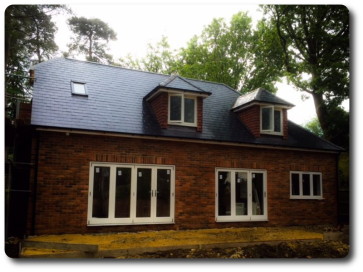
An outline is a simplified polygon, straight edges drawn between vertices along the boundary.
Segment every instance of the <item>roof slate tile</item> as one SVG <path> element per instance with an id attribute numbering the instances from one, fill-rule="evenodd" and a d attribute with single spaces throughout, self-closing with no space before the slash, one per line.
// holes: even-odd
<path id="1" fill-rule="evenodd" d="M 255 138 L 239 120 L 236 115 L 231 109 L 239 99 L 240 94 L 224 84 L 202 81 L 176 76 L 170 80 L 170 76 L 159 74 L 63 58 L 57 58 L 34 66 L 36 80 L 34 84 L 31 124 L 35 126 L 108 132 L 126 134 L 203 140 L 256 145 L 267 145 L 335 151 L 340 151 L 340 148 L 315 136 L 299 126 L 289 121 L 289 136 L 287 140 L 280 137 L 270 138 Z M 211 93 L 203 101 L 203 131 L 199 132 L 187 127 L 171 126 L 166 129 L 161 129 L 151 109 L 150 104 L 143 98 L 163 82 L 172 88 Z M 87 97 L 72 96 L 70 83 L 73 79 L 86 82 L 88 93 Z M 260 96 L 262 100 L 271 100 L 271 96 L 263 97 L 262 92 Z"/>

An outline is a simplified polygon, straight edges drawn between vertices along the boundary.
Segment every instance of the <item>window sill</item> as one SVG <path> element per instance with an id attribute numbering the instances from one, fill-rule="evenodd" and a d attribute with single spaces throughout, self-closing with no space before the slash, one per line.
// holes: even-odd
<path id="1" fill-rule="evenodd" d="M 170 122 L 169 120 L 168 125 L 184 126 L 191 127 L 197 127 L 197 124 L 193 123 L 177 122 Z"/>
<path id="2" fill-rule="evenodd" d="M 260 134 L 270 135 L 279 136 L 283 136 L 283 133 L 281 132 L 275 132 L 261 131 Z"/>
<path id="3" fill-rule="evenodd" d="M 217 223 L 224 223 L 233 222 L 237 223 L 248 222 L 257 222 L 268 221 L 268 218 L 264 216 L 261 216 L 261 218 L 255 218 L 259 215 L 255 215 L 257 216 L 254 218 L 249 217 L 251 216 L 245 216 L 247 217 L 243 219 L 229 218 L 225 218 L 217 217 L 216 220 Z"/>
<path id="4" fill-rule="evenodd" d="M 156 225 L 167 224 L 171 225 L 175 224 L 175 222 L 167 221 L 165 222 L 143 222 L 125 223 L 89 223 L 88 222 L 87 227 L 94 227 L 105 226 L 103 227 L 112 226 L 119 226 L 126 225 L 130 226 L 135 225 Z"/>
<path id="5" fill-rule="evenodd" d="M 321 197 L 317 197 L 303 196 L 290 196 L 290 200 L 325 200 L 325 198 Z"/>

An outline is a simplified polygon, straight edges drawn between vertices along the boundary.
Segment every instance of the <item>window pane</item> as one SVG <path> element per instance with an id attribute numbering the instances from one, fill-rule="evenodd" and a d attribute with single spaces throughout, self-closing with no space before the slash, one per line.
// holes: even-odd
<path id="1" fill-rule="evenodd" d="M 218 215 L 222 216 L 231 215 L 231 176 L 230 172 L 218 172 Z"/>
<path id="2" fill-rule="evenodd" d="M 86 94 L 85 84 L 81 83 L 78 83 L 72 82 L 72 92 L 76 94 Z"/>
<path id="3" fill-rule="evenodd" d="M 236 186 L 236 197 L 235 195 L 236 203 L 236 215 L 247 215 L 248 208 L 247 207 L 248 203 L 247 198 L 247 173 L 243 172 L 238 172 L 235 174 Z"/>
<path id="4" fill-rule="evenodd" d="M 150 217 L 151 211 L 151 169 L 146 169 L 138 168 L 137 171 L 137 192 L 136 213 L 136 217 Z"/>
<path id="5" fill-rule="evenodd" d="M 184 122 L 193 123 L 195 122 L 195 99 L 185 98 L 184 99 Z"/>
<path id="6" fill-rule="evenodd" d="M 316 196 L 321 196 L 321 186 L 320 175 L 313 175 L 313 195 Z"/>
<path id="7" fill-rule="evenodd" d="M 304 196 L 309 195 L 310 195 L 310 174 L 303 174 L 302 177 L 302 182 L 303 194 Z"/>
<path id="8" fill-rule="evenodd" d="M 156 215 L 158 217 L 169 217 L 170 215 L 170 196 L 171 186 L 170 188 L 171 180 L 171 170 L 167 169 L 157 169 L 157 189 L 156 194 L 157 198 Z"/>
<path id="9" fill-rule="evenodd" d="M 275 110 L 274 113 L 274 131 L 277 132 L 281 132 L 281 111 Z"/>
<path id="10" fill-rule="evenodd" d="M 272 112 L 272 108 L 262 108 L 262 130 L 270 130 L 272 129 L 271 118 Z"/>
<path id="11" fill-rule="evenodd" d="M 263 178 L 263 174 L 261 173 L 252 173 L 252 214 L 255 215 L 263 215 L 264 213 L 264 203 Z"/>
<path id="12" fill-rule="evenodd" d="M 108 218 L 109 202 L 109 194 L 110 172 L 110 167 L 94 167 L 94 175 L 93 192 L 92 213 L 92 217 L 97 218 Z"/>
<path id="13" fill-rule="evenodd" d="M 291 191 L 292 195 L 300 195 L 299 177 L 299 174 L 292 174 L 291 177 Z"/>
<path id="14" fill-rule="evenodd" d="M 181 108 L 182 100 L 181 96 L 170 96 L 170 120 L 173 121 L 181 121 Z"/>
<path id="15" fill-rule="evenodd" d="M 130 216 L 130 205 L 131 183 L 131 168 L 117 168 L 116 171 L 116 179 L 115 206 L 116 204 L 115 211 L 115 218 L 129 218 Z"/>

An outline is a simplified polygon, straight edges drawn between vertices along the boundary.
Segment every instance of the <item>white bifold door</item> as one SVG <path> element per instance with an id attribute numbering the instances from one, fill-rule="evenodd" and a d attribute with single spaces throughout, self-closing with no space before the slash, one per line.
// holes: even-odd
<path id="1" fill-rule="evenodd" d="M 135 224 L 174 223 L 174 201 L 175 195 L 174 191 L 175 175 L 173 166 L 145 165 L 131 165 L 115 164 L 91 163 L 90 172 L 88 216 L 88 225 L 104 225 Z"/>
<path id="2" fill-rule="evenodd" d="M 267 221 L 267 202 L 266 179 L 266 171 L 237 169 L 216 169 L 216 221 L 219 222 L 255 221 Z"/>

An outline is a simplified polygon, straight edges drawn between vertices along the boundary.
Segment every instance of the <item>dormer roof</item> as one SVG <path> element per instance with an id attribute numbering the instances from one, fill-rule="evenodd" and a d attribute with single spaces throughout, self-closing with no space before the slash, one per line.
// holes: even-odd
<path id="1" fill-rule="evenodd" d="M 253 91 L 242 95 L 238 97 L 233 106 L 232 109 L 235 112 L 247 107 L 255 103 L 264 104 L 280 105 L 285 107 L 287 108 L 291 108 L 296 106 L 278 97 L 273 94 L 262 88 L 259 88 Z"/>
<path id="2" fill-rule="evenodd" d="M 145 96 L 145 99 L 148 100 L 156 94 L 162 89 L 167 90 L 172 90 L 184 92 L 193 93 L 199 96 L 206 96 L 204 97 L 211 95 L 211 92 L 205 90 L 199 87 L 198 87 L 189 80 L 178 75 L 172 75 L 166 79 L 158 84 L 152 91 Z"/>

